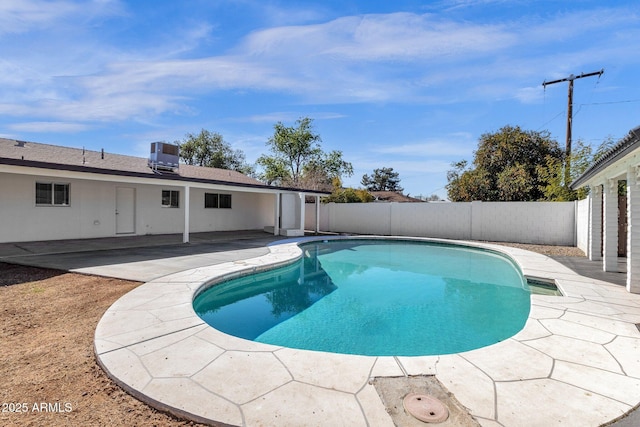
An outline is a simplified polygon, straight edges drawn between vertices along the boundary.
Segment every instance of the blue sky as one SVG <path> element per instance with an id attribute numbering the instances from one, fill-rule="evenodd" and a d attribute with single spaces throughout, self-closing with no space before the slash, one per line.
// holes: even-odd
<path id="1" fill-rule="evenodd" d="M 243 150 L 250 163 L 267 151 L 266 143 L 277 121 L 292 126 L 298 117 L 312 117 L 324 151 L 339 150 L 354 167 L 354 175 L 344 183 L 358 188 L 362 174 L 371 174 L 375 168 L 391 167 L 399 174 L 404 191 L 414 196 L 436 194 L 445 198 L 446 173 L 452 162 L 472 158 L 480 136 L 509 124 L 529 130 L 548 130 L 563 147 L 566 129 L 567 82 L 543 87 L 541 82 L 604 69 L 604 76 L 575 79 L 573 137 L 597 146 L 606 137 L 620 138 L 640 123 L 640 9 L 636 0 L 607 1 L 443 0 L 439 1 L 387 0 L 292 1 L 262 0 L 92 0 L 1 0 L 0 5 L 0 136 L 147 157 L 150 141 L 176 141 L 204 129 L 220 133 L 233 148 Z"/>

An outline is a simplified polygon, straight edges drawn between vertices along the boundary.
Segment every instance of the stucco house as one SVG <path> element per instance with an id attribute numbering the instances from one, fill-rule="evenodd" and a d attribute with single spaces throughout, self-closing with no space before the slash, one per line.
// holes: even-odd
<path id="1" fill-rule="evenodd" d="M 304 235 L 305 196 L 316 196 L 316 203 L 324 193 L 269 186 L 235 171 L 178 164 L 177 146 L 152 142 L 149 159 L 81 149 L 0 138 L 0 242 L 14 242 L 111 237 L 122 235 L 137 235 L 182 233 L 184 242 L 188 242 L 191 232 L 246 230 L 264 230 L 279 235 Z"/>
<path id="2" fill-rule="evenodd" d="M 573 190 L 587 185 L 591 189 L 588 199 L 588 225 L 587 256 L 592 260 L 602 260 L 603 271 L 618 271 L 619 239 L 626 253 L 626 287 L 629 292 L 640 293 L 640 125 L 630 132 L 571 184 Z M 626 198 L 618 199 L 618 181 L 626 181 Z"/>

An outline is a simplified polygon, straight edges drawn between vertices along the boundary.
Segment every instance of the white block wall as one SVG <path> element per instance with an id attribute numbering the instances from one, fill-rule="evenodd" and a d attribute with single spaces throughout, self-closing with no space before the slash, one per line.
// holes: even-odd
<path id="1" fill-rule="evenodd" d="M 574 246 L 576 242 L 576 202 L 473 202 L 471 203 L 371 203 L 337 204 L 333 203 L 321 205 L 320 231 L 345 233 L 411 236 L 496 241 Z M 305 229 L 313 230 L 315 226 L 315 205 L 307 204 Z"/>
<path id="2" fill-rule="evenodd" d="M 375 203 L 352 203 L 338 204 L 332 203 L 328 205 L 329 209 L 329 229 L 326 231 L 362 234 L 371 234 L 374 229 L 381 235 L 391 235 L 391 204 Z"/>
<path id="3" fill-rule="evenodd" d="M 575 245 L 575 202 L 564 203 L 558 202 L 472 202 L 472 219 L 473 223 L 472 240 L 483 240 L 506 241 L 537 244 L 566 245 Z"/>
<path id="4" fill-rule="evenodd" d="M 471 215 L 472 203 L 393 203 L 389 205 L 392 223 L 390 235 L 408 236 L 413 235 L 440 238 L 463 239 L 471 239 Z"/>

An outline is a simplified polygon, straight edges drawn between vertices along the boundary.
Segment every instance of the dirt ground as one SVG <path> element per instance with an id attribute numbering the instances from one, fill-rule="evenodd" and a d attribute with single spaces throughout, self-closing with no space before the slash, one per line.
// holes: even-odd
<path id="1" fill-rule="evenodd" d="M 120 297 L 141 284 L 136 282 L 0 263 L 0 426 L 91 426 L 98 425 L 121 426 L 197 426 L 198 424 L 179 420 L 169 415 L 157 411 L 127 394 L 111 381 L 96 363 L 93 347 L 93 338 L 97 323 L 108 307 Z M 576 248 L 552 246 L 512 245 L 548 255 L 585 256 Z"/>
<path id="2" fill-rule="evenodd" d="M 93 348 L 93 338 L 97 323 L 108 307 L 120 297 L 141 283 L 0 263 L 0 425 L 7 426 L 181 426 L 196 424 L 179 420 L 157 411 L 127 394 L 111 381 L 96 363 Z"/>

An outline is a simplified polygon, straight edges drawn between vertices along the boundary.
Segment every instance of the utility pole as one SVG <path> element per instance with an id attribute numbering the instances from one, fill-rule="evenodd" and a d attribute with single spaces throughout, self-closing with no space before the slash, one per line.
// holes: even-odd
<path id="1" fill-rule="evenodd" d="M 601 76 L 604 72 L 604 68 L 599 71 L 588 73 L 582 73 L 576 76 L 572 74 L 568 77 L 551 81 L 543 81 L 542 85 L 546 88 L 547 85 L 569 81 L 568 94 L 567 121 L 566 139 L 565 158 L 566 158 L 565 162 L 564 183 L 568 187 L 570 183 L 570 162 L 572 139 L 572 117 L 573 95 L 573 90 L 574 80 L 585 77 L 595 76 L 596 75 Z"/>

